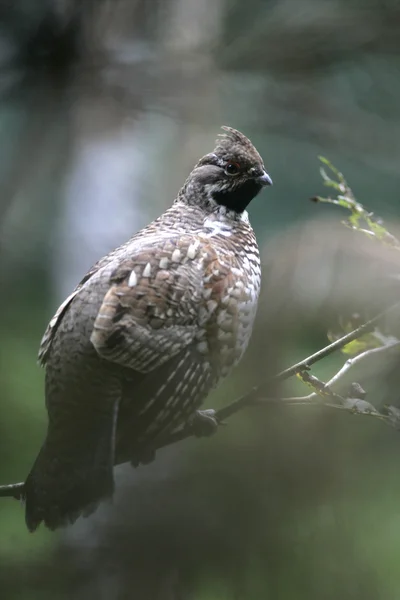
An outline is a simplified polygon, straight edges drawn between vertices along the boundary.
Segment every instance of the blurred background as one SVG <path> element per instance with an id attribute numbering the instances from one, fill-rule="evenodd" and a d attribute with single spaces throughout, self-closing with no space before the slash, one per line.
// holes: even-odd
<path id="1" fill-rule="evenodd" d="M 207 401 L 207 407 L 219 407 L 267 376 L 327 345 L 326 331 L 337 323 L 338 317 L 356 311 L 366 316 L 388 303 L 378 277 L 398 272 L 398 257 L 341 226 L 341 210 L 308 202 L 310 197 L 323 191 L 317 155 L 327 156 L 346 176 L 359 200 L 381 217 L 393 232 L 400 215 L 400 4 L 399 0 L 34 0 L 0 0 L 0 485 L 24 480 L 44 437 L 47 422 L 43 394 L 43 372 L 36 364 L 37 347 L 48 320 L 91 264 L 163 211 L 171 203 L 197 158 L 211 150 L 222 123 L 242 130 L 257 145 L 275 185 L 252 203 L 250 213 L 263 256 L 264 280 L 257 327 L 245 360 L 232 377 Z M 337 600 L 398 600 L 400 584 L 400 434 L 374 420 L 316 407 L 271 407 L 241 411 L 211 439 L 187 440 L 159 452 L 153 464 L 133 470 L 128 464 L 116 469 L 117 492 L 113 502 L 67 529 L 53 534 L 42 529 L 32 536 L 25 529 L 23 507 L 13 499 L 0 499 L 0 597 L 9 600 L 53 599 L 156 600 Z M 398 400 L 399 383 L 383 364 L 371 366 L 357 378 L 369 392 L 369 401 Z M 327 379 L 344 360 L 338 355 L 318 364 L 314 372 Z M 298 384 L 290 383 L 285 392 L 308 393 Z"/>

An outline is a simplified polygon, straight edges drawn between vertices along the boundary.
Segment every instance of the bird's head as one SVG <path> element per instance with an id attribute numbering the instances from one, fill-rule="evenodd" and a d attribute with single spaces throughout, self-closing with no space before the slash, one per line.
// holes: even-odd
<path id="1" fill-rule="evenodd" d="M 191 202 L 205 202 L 212 207 L 222 206 L 235 214 L 241 214 L 252 200 L 261 190 L 264 186 L 272 185 L 272 181 L 265 169 L 263 161 L 258 152 L 249 139 L 240 132 L 230 127 L 221 127 L 226 132 L 218 136 L 215 149 L 210 153 L 201 158 L 191 173 L 185 185 L 185 191 Z"/>

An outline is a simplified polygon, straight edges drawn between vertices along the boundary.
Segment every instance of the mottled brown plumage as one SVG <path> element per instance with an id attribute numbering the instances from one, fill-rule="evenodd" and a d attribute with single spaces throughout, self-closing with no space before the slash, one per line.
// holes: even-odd
<path id="1" fill-rule="evenodd" d="M 46 402 L 49 418 L 47 437 L 25 484 L 26 522 L 32 532 L 42 521 L 51 529 L 72 522 L 81 514 L 90 514 L 101 500 L 113 494 L 113 465 L 125 461 L 137 462 L 156 445 L 157 439 L 181 425 L 195 413 L 211 389 L 238 363 L 249 341 L 258 298 L 261 274 L 257 244 L 245 208 L 263 186 L 271 183 L 258 152 L 244 134 L 226 127 L 225 133 L 219 138 L 215 150 L 201 159 L 188 178 L 173 205 L 163 215 L 96 264 L 57 311 L 43 337 L 39 357 L 46 370 Z"/>

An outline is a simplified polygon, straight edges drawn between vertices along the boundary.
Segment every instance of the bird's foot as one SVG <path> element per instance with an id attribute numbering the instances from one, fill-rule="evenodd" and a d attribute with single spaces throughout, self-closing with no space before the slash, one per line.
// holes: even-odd
<path id="1" fill-rule="evenodd" d="M 190 421 L 190 425 L 196 437 L 207 437 L 213 435 L 217 431 L 218 427 L 222 424 L 216 416 L 216 411 L 213 409 L 208 409 L 204 410 L 197 410 L 193 416 Z"/>
<path id="2" fill-rule="evenodd" d="M 133 467 L 137 467 L 141 465 L 145 465 L 149 464 L 155 460 L 156 454 L 156 450 L 149 448 L 142 448 L 139 452 L 135 453 L 134 459 L 133 457 L 130 462 Z"/>

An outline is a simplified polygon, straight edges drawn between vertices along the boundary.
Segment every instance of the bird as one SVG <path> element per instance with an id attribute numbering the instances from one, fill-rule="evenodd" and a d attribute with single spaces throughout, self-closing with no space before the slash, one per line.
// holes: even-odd
<path id="1" fill-rule="evenodd" d="M 273 184 L 260 155 L 250 140 L 238 130 L 224 125 L 213 150 L 198 161 L 172 204 L 162 215 L 95 264 L 61 305 L 47 326 L 39 350 L 39 362 L 45 369 L 45 401 L 48 414 L 47 435 L 24 485 L 25 522 L 32 533 L 42 522 L 50 531 L 74 523 L 78 517 L 91 515 L 101 502 L 114 495 L 113 467 L 123 462 L 145 463 L 158 441 L 195 417 L 208 394 L 239 363 L 249 342 L 256 312 L 261 282 L 260 258 L 255 234 L 250 224 L 247 209 L 250 202 L 265 187 Z"/>

